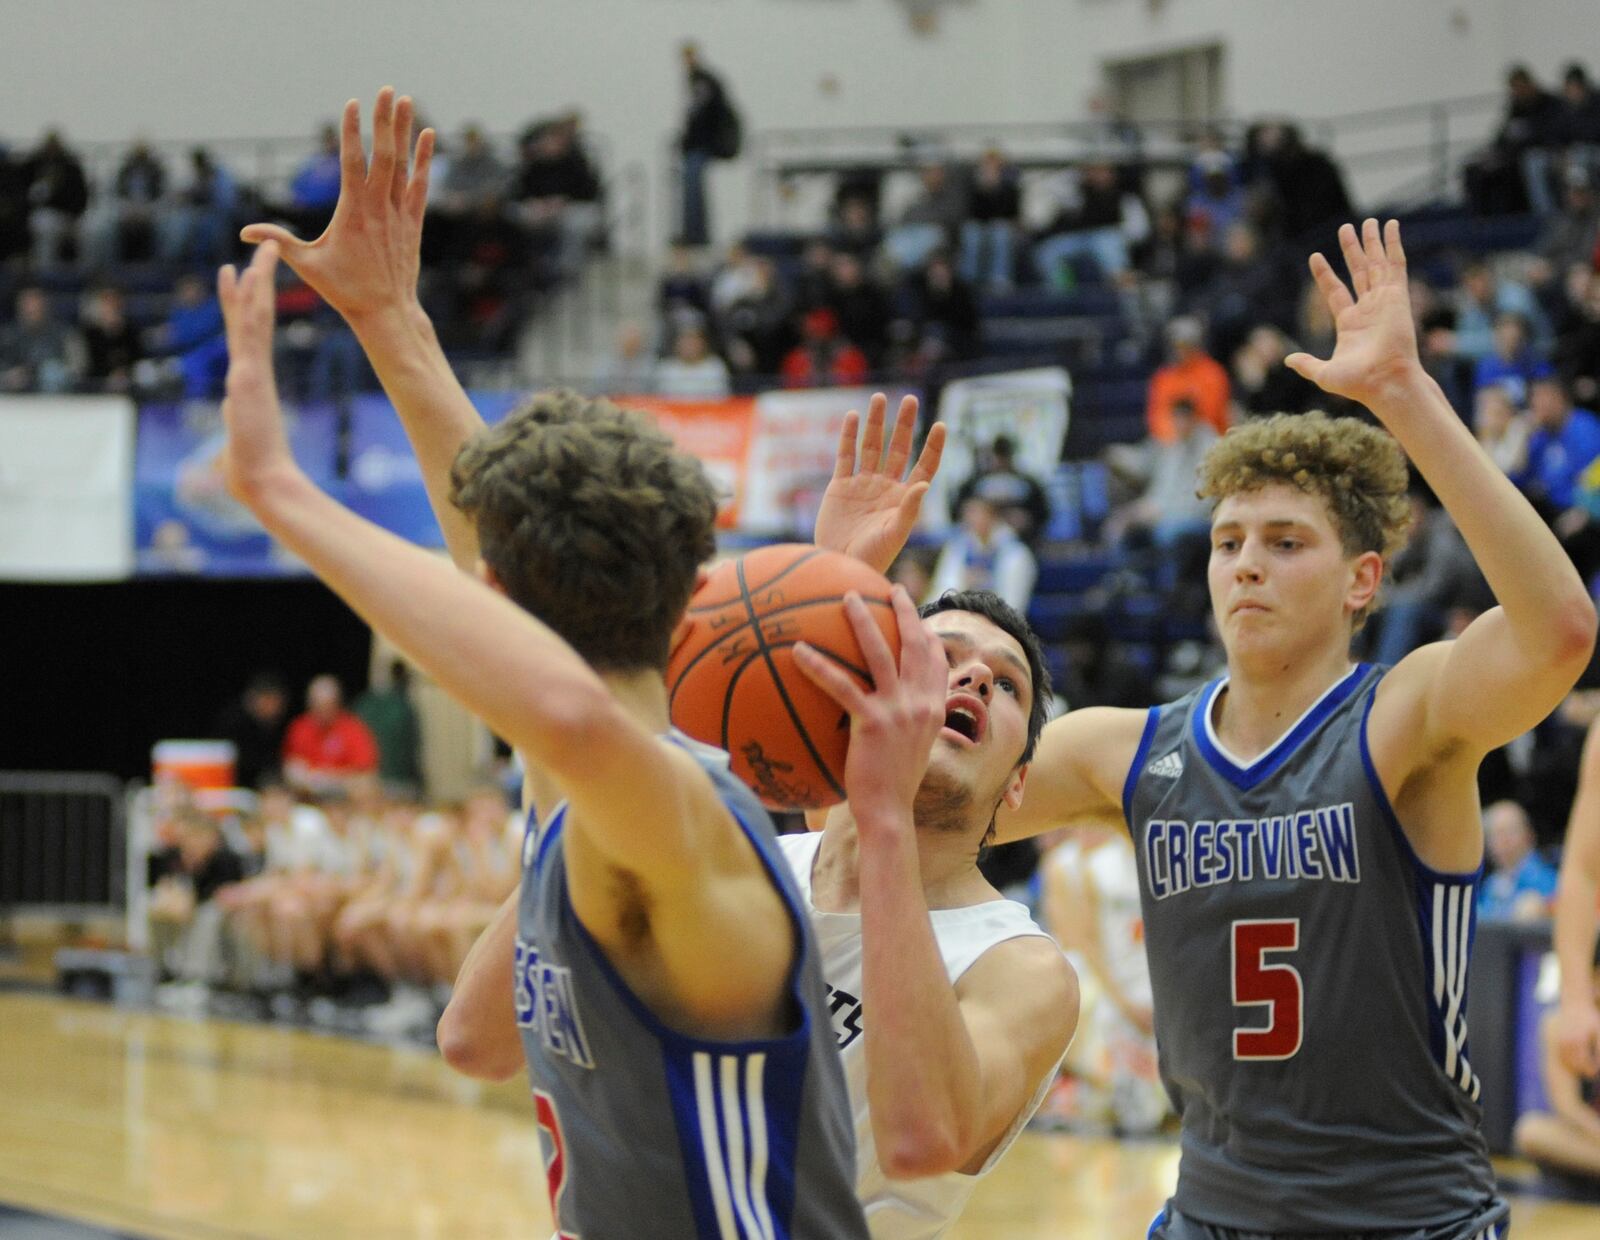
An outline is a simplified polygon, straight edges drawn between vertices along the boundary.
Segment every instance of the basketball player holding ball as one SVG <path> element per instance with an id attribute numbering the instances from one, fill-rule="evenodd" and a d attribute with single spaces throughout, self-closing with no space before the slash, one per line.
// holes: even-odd
<path id="1" fill-rule="evenodd" d="M 715 497 L 701 467 L 641 417 L 564 393 L 541 398 L 461 445 L 450 479 L 452 501 L 480 542 L 487 585 L 357 517 L 314 487 L 290 456 L 272 374 L 275 242 L 266 242 L 242 277 L 225 267 L 218 281 L 229 345 L 224 467 L 231 492 L 374 627 L 527 757 L 533 806 L 519 886 L 469 956 L 439 1035 L 446 1059 L 482 1075 L 510 1075 L 505 1038 L 527 1059 L 558 1235 L 846 1239 L 868 1234 L 854 1191 L 854 1141 L 813 940 L 766 814 L 720 759 L 670 732 L 663 665 L 701 564 L 712 553 Z M 410 105 L 380 95 L 371 168 L 362 155 L 356 106 L 344 114 L 343 222 L 361 198 L 399 208 L 421 225 L 431 131 L 421 136 L 415 173 L 408 176 Z M 933 658 L 903 593 L 896 604 L 925 662 Z"/>
<path id="2" fill-rule="evenodd" d="M 1483 852 L 1475 773 L 1484 754 L 1532 728 L 1561 701 L 1585 667 L 1595 638 L 1595 607 L 1553 534 L 1477 444 L 1418 361 L 1399 226 L 1341 229 L 1350 287 L 1316 254 L 1310 266 L 1338 326 L 1331 360 L 1292 355 L 1287 364 L 1326 391 L 1363 403 L 1389 431 L 1314 414 L 1252 422 L 1225 435 L 1201 465 L 1201 493 L 1215 498 L 1209 580 L 1213 611 L 1228 657 L 1226 677 L 1149 712 L 1098 708 L 1076 711 L 1046 728 L 1023 805 L 1000 820 L 1001 839 L 1020 838 L 1077 818 L 1123 814 L 1137 850 L 1162 1073 L 1183 1123 L 1177 1191 L 1148 1234 L 1159 1240 L 1232 1240 L 1351 1235 L 1463 1240 L 1506 1235 L 1507 1206 L 1496 1194 L 1465 1035 L 1466 977 Z M 1455 640 L 1421 647 L 1392 668 L 1351 664 L 1351 634 L 1376 604 L 1385 566 L 1404 534 L 1408 455 L 1456 522 L 1499 602 Z"/>

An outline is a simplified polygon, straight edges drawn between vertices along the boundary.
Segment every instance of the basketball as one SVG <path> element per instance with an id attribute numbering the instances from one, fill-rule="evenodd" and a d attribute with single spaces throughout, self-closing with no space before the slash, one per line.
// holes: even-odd
<path id="1" fill-rule="evenodd" d="M 794 644 L 804 641 L 869 685 L 870 677 L 843 604 L 846 591 L 858 591 L 897 658 L 899 637 L 886 578 L 856 559 L 810 545 L 784 544 L 762 548 L 718 566 L 693 598 L 669 661 L 667 678 L 673 723 L 690 737 L 729 751 L 733 771 L 771 808 L 794 810 L 822 808 L 844 800 L 843 774 L 849 739 L 849 716 L 804 674 L 792 658 Z"/>

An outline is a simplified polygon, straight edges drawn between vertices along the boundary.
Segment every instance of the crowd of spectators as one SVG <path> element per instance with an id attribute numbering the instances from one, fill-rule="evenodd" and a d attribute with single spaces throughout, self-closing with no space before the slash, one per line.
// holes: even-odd
<path id="1" fill-rule="evenodd" d="M 133 142 L 110 173 L 97 182 L 62 133 L 51 130 L 34 150 L 22 154 L 0 146 L 0 392 L 114 392 L 156 397 L 216 397 L 225 371 L 221 319 L 213 291 L 215 267 L 240 253 L 237 229 L 250 220 L 279 219 L 308 237 L 318 234 L 330 218 L 339 193 L 338 131 L 330 124 L 283 185 L 251 182 L 205 147 L 191 148 L 176 175 L 166 155 L 145 141 Z M 506 356 L 541 294 L 576 279 L 589 255 L 606 244 L 604 184 L 575 111 L 531 122 L 503 152 L 476 124 L 437 142 L 424 242 L 422 294 L 445 345 L 458 352 Z M 353 336 L 315 294 L 284 272 L 278 309 L 287 326 L 280 361 L 288 391 L 304 399 L 334 399 L 373 385 Z"/>
<path id="2" fill-rule="evenodd" d="M 1139 158 L 1093 159 L 1025 187 L 1021 169 L 997 146 L 968 166 L 932 148 L 916 154 L 917 192 L 893 212 L 886 205 L 885 170 L 840 174 L 827 217 L 786 256 L 735 244 L 718 257 L 696 244 L 679 244 L 668 254 L 658 288 L 658 317 L 651 329 L 629 324 L 627 340 L 653 339 L 655 357 L 674 359 L 683 332 L 695 332 L 727 366 L 730 390 L 856 383 L 867 377 L 926 382 L 943 367 L 982 355 L 982 301 L 1023 288 L 1060 293 L 1097 288 L 1111 289 L 1146 338 L 1175 312 L 1203 315 L 1214 348 L 1230 356 L 1264 315 L 1287 333 L 1295 327 L 1297 275 L 1288 258 L 1350 214 L 1342 172 L 1324 153 L 1308 146 L 1293 123 L 1252 125 L 1235 151 L 1227 149 L 1219 132 L 1203 133 L 1179 188 L 1156 201 L 1158 176 Z"/>

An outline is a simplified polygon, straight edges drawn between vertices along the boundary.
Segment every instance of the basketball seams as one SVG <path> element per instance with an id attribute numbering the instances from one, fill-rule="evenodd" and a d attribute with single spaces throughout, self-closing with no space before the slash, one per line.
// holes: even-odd
<path id="1" fill-rule="evenodd" d="M 733 672 L 729 678 L 723 697 L 722 717 L 720 727 L 720 742 L 719 747 L 725 751 L 729 751 L 729 732 L 731 715 L 736 696 L 736 688 L 741 677 L 751 664 L 761 657 L 761 651 L 757 650 L 749 655 Z"/>
<path id="2" fill-rule="evenodd" d="M 767 611 L 758 616 L 754 615 L 752 602 L 746 594 L 745 608 L 748 618 L 720 635 L 696 654 L 679 672 L 669 688 L 669 694 L 675 695 L 688 675 L 700 661 L 715 651 L 728 639 L 742 633 L 754 624 L 758 631 L 758 652 L 768 644 L 759 642 L 759 628 L 761 621 L 790 612 L 817 605 L 843 603 L 845 595 L 814 597 Z M 869 606 L 875 606 L 892 611 L 892 603 L 886 600 L 862 596 L 862 601 Z M 739 600 L 731 600 L 727 603 L 718 605 L 714 610 L 723 610 L 735 606 Z"/>
<path id="3" fill-rule="evenodd" d="M 773 576 L 752 589 L 768 589 L 777 582 L 814 558 L 826 549 L 814 547 L 786 566 Z M 692 615 L 716 610 L 735 605 L 740 599 L 736 596 L 720 602 L 687 607 L 686 614 Z M 741 557 L 740 563 L 748 557 Z M 759 554 L 759 550 L 750 554 Z"/>
<path id="4" fill-rule="evenodd" d="M 774 687 L 795 731 L 829 788 L 842 800 L 846 795 L 818 750 L 790 697 L 788 689 L 776 667 L 759 623 L 755 623 L 754 628 L 759 652 L 766 662 Z M 751 593 L 745 579 L 744 561 L 736 562 L 736 576 L 745 605 L 753 622 L 757 619 Z"/>

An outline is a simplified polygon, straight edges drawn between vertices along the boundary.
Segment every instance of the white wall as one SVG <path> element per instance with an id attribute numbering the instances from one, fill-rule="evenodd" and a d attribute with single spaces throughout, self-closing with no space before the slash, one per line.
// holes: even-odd
<path id="1" fill-rule="evenodd" d="M 913 37 L 896 0 L 130 0 L 0 0 L 0 134 L 23 143 L 54 122 L 78 139 L 120 139 L 136 132 L 177 139 L 306 134 L 352 93 L 367 99 L 386 81 L 412 92 L 447 133 L 471 117 L 505 131 L 540 113 L 578 102 L 622 160 L 647 160 L 659 180 L 664 147 L 683 109 L 676 45 L 695 37 L 732 87 L 750 127 L 1064 119 L 1084 117 L 1104 61 L 1214 40 L 1226 44 L 1227 104 L 1236 115 L 1268 110 L 1314 116 L 1497 90 L 1505 64 L 1524 57 L 1546 75 L 1574 56 L 1600 68 L 1597 0 L 974 0 L 946 8 L 937 36 Z M 730 224 L 746 203 L 740 169 L 722 169 L 717 198 Z M 820 87 L 828 74 L 839 82 L 835 94 Z"/>

